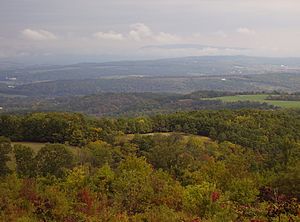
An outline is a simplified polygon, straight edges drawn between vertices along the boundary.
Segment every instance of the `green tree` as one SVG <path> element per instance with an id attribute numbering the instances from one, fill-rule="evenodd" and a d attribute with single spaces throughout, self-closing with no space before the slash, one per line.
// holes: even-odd
<path id="1" fill-rule="evenodd" d="M 18 176 L 23 177 L 31 177 L 35 175 L 35 165 L 34 154 L 33 150 L 29 147 L 28 147 L 21 145 L 15 145 L 14 147 L 14 151 L 16 162 L 16 169 Z"/>
<path id="2" fill-rule="evenodd" d="M 185 147 L 182 138 L 182 136 L 178 135 L 173 135 L 171 136 L 154 136 L 153 139 L 155 142 L 154 144 L 149 151 L 150 152 L 146 155 L 151 163 L 153 164 L 156 169 L 160 168 L 164 170 L 166 170 L 173 174 L 178 174 L 178 170 L 179 171 L 185 168 L 187 164 L 185 163 L 188 163 L 181 158 L 185 157 L 190 161 L 191 159 L 188 153 L 185 153 Z"/>
<path id="3" fill-rule="evenodd" d="M 243 179 L 236 178 L 236 179 L 232 181 L 227 192 L 228 195 L 230 200 L 242 205 L 245 205 L 253 203 L 256 199 L 258 194 L 259 194 L 259 191 L 255 182 L 250 178 L 241 178 Z"/>
<path id="4" fill-rule="evenodd" d="M 109 165 L 106 164 L 100 168 L 97 169 L 97 170 L 90 179 L 90 185 L 92 188 L 94 190 L 98 192 L 102 195 L 104 195 L 108 196 L 109 194 L 112 190 L 112 184 L 114 180 L 115 176 L 115 172 L 111 169 Z"/>
<path id="5" fill-rule="evenodd" d="M 190 218 L 189 218 L 181 212 L 177 212 L 174 210 L 167 207 L 167 206 L 162 205 L 160 206 L 159 206 L 148 209 L 147 210 L 146 212 L 142 214 L 138 214 L 133 217 L 135 219 L 132 221 L 136 221 L 140 222 L 144 221 L 155 222 L 170 222 L 189 221 L 197 221 Z"/>
<path id="6" fill-rule="evenodd" d="M 105 164 L 111 164 L 113 160 L 112 149 L 113 149 L 111 145 L 103 141 L 95 141 L 97 142 L 92 142 L 88 144 L 85 148 L 86 149 L 90 152 L 90 160 L 92 164 L 92 166 L 97 167 L 101 167 Z"/>
<path id="7" fill-rule="evenodd" d="M 66 146 L 59 144 L 48 144 L 41 148 L 41 149 L 37 154 L 35 158 L 36 162 L 37 171 L 38 175 L 45 176 L 49 175 L 53 175 L 57 177 L 62 177 L 64 173 L 64 169 L 70 168 L 72 166 L 73 162 L 73 157 L 72 153 L 68 150 Z"/>
<path id="8" fill-rule="evenodd" d="M 75 146 L 82 146 L 86 144 L 85 133 L 80 129 L 73 129 L 71 133 L 68 140 L 69 144 Z"/>
<path id="9" fill-rule="evenodd" d="M 217 202 L 218 199 L 220 194 L 217 191 L 215 185 L 207 182 L 205 182 L 199 185 L 193 185 L 187 186 L 185 192 L 184 191 L 183 201 L 184 209 L 188 212 L 201 217 L 202 218 L 209 218 L 213 215 L 219 210 Z M 216 197 L 213 196 L 215 193 Z"/>
<path id="10" fill-rule="evenodd" d="M 299 201 L 300 199 L 300 160 L 297 161 L 297 162 L 290 166 L 284 171 L 280 173 L 273 183 L 273 186 L 279 189 L 280 192 L 286 194 L 286 195 L 298 198 Z"/>
<path id="11" fill-rule="evenodd" d="M 86 186 L 88 180 L 87 179 L 89 175 L 88 174 L 88 167 L 84 166 L 77 166 L 79 167 L 75 167 L 72 169 L 67 171 L 67 174 L 65 178 L 64 186 L 67 192 L 71 193 L 75 193 L 80 189 L 81 189 L 85 186 Z"/>
<path id="12" fill-rule="evenodd" d="M 168 173 L 161 170 L 158 170 L 153 173 L 151 177 L 151 184 L 153 188 L 154 192 L 154 197 L 153 195 L 152 203 L 156 205 L 157 206 L 161 206 L 163 205 L 168 207 L 172 209 L 181 209 L 182 207 L 182 201 L 184 189 L 179 182 L 173 179 Z"/>
<path id="13" fill-rule="evenodd" d="M 132 214 L 138 212 L 142 212 L 148 207 L 150 203 L 154 193 L 153 189 L 151 185 L 151 175 L 153 170 L 150 164 L 146 162 L 145 158 L 128 157 L 118 167 L 115 179 L 112 184 L 113 192 L 118 203 L 120 207 Z"/>
<path id="14" fill-rule="evenodd" d="M 7 138 L 0 136 L 0 176 L 4 176 L 10 173 L 11 171 L 7 165 L 7 162 L 10 161 L 9 153 L 10 153 L 12 149 L 11 145 L 11 141 Z"/>
<path id="15" fill-rule="evenodd" d="M 0 118 L 0 135 L 7 137 L 15 141 L 16 140 L 22 140 L 24 135 L 23 127 L 22 125 L 23 117 L 14 115 L 1 115 Z"/>

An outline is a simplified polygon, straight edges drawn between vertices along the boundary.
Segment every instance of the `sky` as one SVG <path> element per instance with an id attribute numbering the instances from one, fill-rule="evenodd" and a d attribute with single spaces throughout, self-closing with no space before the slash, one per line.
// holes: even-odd
<path id="1" fill-rule="evenodd" d="M 0 0 L 0 59 L 7 59 L 11 61 L 49 62 L 50 63 L 99 61 L 133 59 L 150 59 L 172 57 L 212 55 L 239 55 L 281 57 L 300 57 L 300 0 L 294 0 Z"/>

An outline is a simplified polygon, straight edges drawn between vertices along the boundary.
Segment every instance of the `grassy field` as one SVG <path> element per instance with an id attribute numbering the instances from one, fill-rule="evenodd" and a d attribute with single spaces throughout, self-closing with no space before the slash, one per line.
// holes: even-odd
<path id="1" fill-rule="evenodd" d="M 12 142 L 12 145 L 23 145 L 29 147 L 36 153 L 44 146 L 48 143 L 29 142 Z M 70 146 L 67 145 L 67 147 L 72 153 L 76 154 L 79 149 L 78 147 Z"/>
<path id="2" fill-rule="evenodd" d="M 12 142 L 12 145 L 21 145 L 29 147 L 36 153 L 46 144 L 44 143 L 28 142 Z"/>
<path id="3" fill-rule="evenodd" d="M 11 98 L 20 97 L 24 98 L 28 96 L 22 95 L 12 94 L 8 94 L 0 93 L 0 97 L 6 97 Z"/>
<path id="4" fill-rule="evenodd" d="M 212 98 L 212 99 L 217 100 L 221 100 L 224 102 L 232 102 L 243 101 L 260 102 L 264 103 L 263 102 L 276 106 L 283 108 L 300 108 L 300 101 L 283 101 L 267 100 L 265 99 L 269 96 L 264 94 L 263 94 L 260 94 L 256 95 L 243 95 L 229 96 Z"/>
<path id="5" fill-rule="evenodd" d="M 184 139 L 195 138 L 199 140 L 199 141 L 206 142 L 211 142 L 211 139 L 208 137 L 196 135 L 189 134 L 185 133 L 173 132 L 158 132 L 156 133 L 135 134 L 127 134 L 123 136 L 121 136 L 121 138 L 128 141 L 133 139 L 135 135 L 148 136 L 155 136 L 159 135 L 164 136 L 170 136 L 175 134 L 177 135 L 181 135 Z"/>

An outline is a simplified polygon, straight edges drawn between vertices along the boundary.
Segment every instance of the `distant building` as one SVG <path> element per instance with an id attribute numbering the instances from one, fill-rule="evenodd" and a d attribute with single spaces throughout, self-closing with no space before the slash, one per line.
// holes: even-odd
<path id="1" fill-rule="evenodd" d="M 0 110 L 3 110 L 3 107 L 0 107 Z"/>

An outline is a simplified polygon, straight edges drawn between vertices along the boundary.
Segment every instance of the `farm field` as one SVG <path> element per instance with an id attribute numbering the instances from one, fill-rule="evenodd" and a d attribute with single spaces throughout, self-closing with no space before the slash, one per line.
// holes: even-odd
<path id="1" fill-rule="evenodd" d="M 231 102 L 246 101 L 257 102 L 266 103 L 283 108 L 300 108 L 300 101 L 283 101 L 267 100 L 268 95 L 264 94 L 259 94 L 255 95 L 242 95 L 230 96 L 211 98 L 214 100 L 221 100 L 224 102 Z"/>

